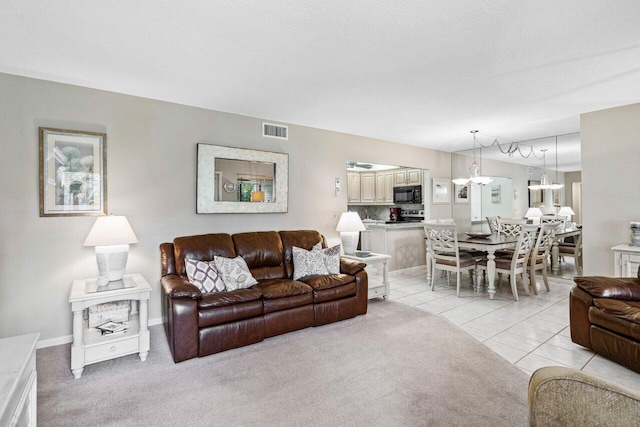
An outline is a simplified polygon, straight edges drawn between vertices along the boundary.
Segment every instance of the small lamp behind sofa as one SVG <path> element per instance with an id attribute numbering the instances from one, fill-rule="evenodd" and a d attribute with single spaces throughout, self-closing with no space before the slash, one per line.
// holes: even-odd
<path id="1" fill-rule="evenodd" d="M 341 236 L 342 244 L 345 254 L 354 254 L 357 248 L 359 237 L 359 232 L 366 230 L 366 229 L 357 212 L 343 212 L 337 226 L 335 231 L 339 231 Z"/>

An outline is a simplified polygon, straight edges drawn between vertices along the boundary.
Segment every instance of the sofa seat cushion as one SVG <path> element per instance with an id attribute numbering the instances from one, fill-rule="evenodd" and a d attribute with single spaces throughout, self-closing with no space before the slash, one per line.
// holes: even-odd
<path id="1" fill-rule="evenodd" d="M 314 303 L 319 303 L 336 300 L 356 295 L 356 286 L 354 276 L 346 274 L 336 274 L 332 275 L 311 276 L 304 278 L 304 282 L 314 288 Z"/>
<path id="2" fill-rule="evenodd" d="M 640 325 L 640 302 L 619 300 L 604 298 L 597 298 L 593 300 L 595 306 L 603 311 L 616 317 L 621 318 Z"/>
<path id="3" fill-rule="evenodd" d="M 249 289 L 241 289 L 232 291 L 228 291 L 216 293 L 203 294 L 201 299 L 198 302 L 198 309 L 207 309 L 216 307 L 220 307 L 244 303 L 261 299 L 262 296 L 262 292 L 254 287 Z"/>
<path id="4" fill-rule="evenodd" d="M 602 310 L 593 305 L 594 306 L 589 307 L 588 314 L 588 318 L 592 328 L 597 327 L 610 331 L 622 336 L 628 337 L 636 341 L 640 341 L 640 324 L 634 323 L 619 317 L 617 317 Z"/>
<path id="5" fill-rule="evenodd" d="M 293 296 L 308 294 L 312 293 L 312 288 L 308 285 L 299 281 L 296 281 L 288 279 L 271 279 L 260 281 L 254 288 L 259 290 L 262 294 L 264 299 L 275 299 Z"/>
<path id="6" fill-rule="evenodd" d="M 263 312 L 263 303 L 261 299 L 239 303 L 230 305 L 198 309 L 198 327 L 202 328 L 219 325 L 262 316 Z"/>

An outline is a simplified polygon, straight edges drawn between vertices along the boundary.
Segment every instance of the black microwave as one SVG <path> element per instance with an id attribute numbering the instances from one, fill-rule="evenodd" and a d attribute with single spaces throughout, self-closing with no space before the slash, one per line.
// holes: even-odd
<path id="1" fill-rule="evenodd" d="M 422 186 L 418 185 L 411 185 L 409 186 L 397 186 L 393 188 L 393 202 L 396 204 L 422 204 Z"/>

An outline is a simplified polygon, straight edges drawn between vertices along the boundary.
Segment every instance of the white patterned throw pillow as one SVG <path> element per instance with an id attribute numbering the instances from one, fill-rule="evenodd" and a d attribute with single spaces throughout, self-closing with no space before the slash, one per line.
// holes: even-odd
<path id="1" fill-rule="evenodd" d="M 218 256 L 214 256 L 214 260 L 215 264 L 228 291 L 240 289 L 245 289 L 257 284 L 257 280 L 253 277 L 244 259 L 239 256 L 232 259 Z"/>
<path id="2" fill-rule="evenodd" d="M 330 248 L 322 249 L 324 256 L 326 266 L 329 274 L 340 274 L 340 263 L 341 245 L 339 244 Z"/>
<path id="3" fill-rule="evenodd" d="M 213 261 L 202 261 L 185 258 L 185 266 L 187 275 L 189 282 L 193 284 L 200 289 L 202 293 L 220 292 L 225 290 L 225 283 L 222 281 Z"/>
<path id="4" fill-rule="evenodd" d="M 325 255 L 321 248 L 321 244 L 317 243 L 310 252 L 305 249 L 293 246 L 292 251 L 294 268 L 293 275 L 293 280 L 296 280 L 302 277 L 314 275 L 318 275 L 329 274 L 325 260 Z"/>

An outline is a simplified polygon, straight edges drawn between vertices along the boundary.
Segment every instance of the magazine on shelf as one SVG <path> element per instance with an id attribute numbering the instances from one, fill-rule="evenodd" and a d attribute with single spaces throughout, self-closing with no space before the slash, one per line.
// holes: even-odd
<path id="1" fill-rule="evenodd" d="M 116 322 L 110 321 L 96 327 L 98 329 L 104 334 L 110 334 L 127 331 L 128 324 L 124 322 Z"/>

